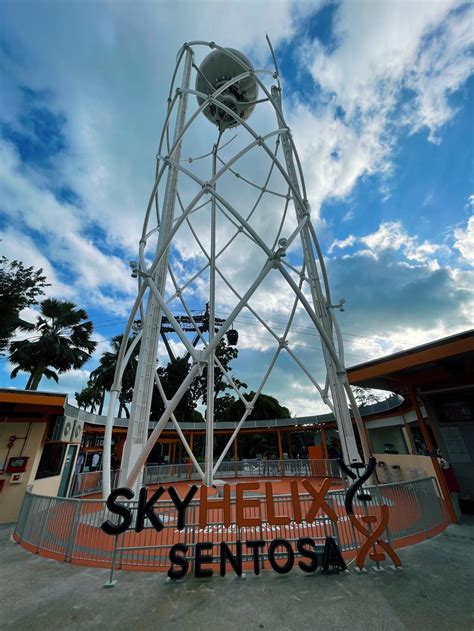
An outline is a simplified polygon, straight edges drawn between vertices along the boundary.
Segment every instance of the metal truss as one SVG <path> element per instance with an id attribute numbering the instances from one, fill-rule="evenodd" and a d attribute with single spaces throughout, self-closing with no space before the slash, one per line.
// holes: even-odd
<path id="1" fill-rule="evenodd" d="M 269 42 L 275 68 L 255 70 L 233 52 L 212 42 L 196 41 L 185 44 L 179 52 L 170 87 L 167 112 L 159 142 L 154 183 L 147 206 L 139 248 L 139 260 L 134 269 L 139 287 L 124 333 L 109 402 L 104 444 L 104 497 L 110 493 L 110 456 L 114 412 L 124 370 L 137 344 L 141 343 L 127 438 L 123 456 L 121 485 L 132 487 L 139 483 L 142 468 L 166 424 L 171 420 L 193 465 L 205 484 L 212 486 L 216 472 L 263 390 L 281 354 L 286 354 L 335 415 L 345 462 L 349 464 L 360 462 L 349 407 L 355 417 L 365 460 L 369 455 L 365 431 L 346 376 L 342 338 L 334 313 L 325 263 L 313 224 L 300 159 L 282 111 L 281 88 L 277 64 Z M 243 312 L 252 319 L 258 329 L 270 335 L 274 349 L 252 400 L 248 401 L 216 356 L 216 347 Z M 207 369 L 206 440 L 204 469 L 198 462 L 173 412 L 192 382 Z M 167 332 L 175 335 L 190 363 L 190 371 L 173 397 L 168 401 L 157 373 L 158 342 L 164 318 Z M 246 409 L 221 454 L 214 454 L 215 370 L 219 370 Z M 201 72 L 195 61 L 204 49 L 218 51 L 241 64 L 242 72 L 206 94 L 193 88 L 193 78 Z M 302 357 L 291 337 L 302 312 L 320 339 L 326 377 L 318 380 L 312 357 Z M 262 96 L 253 102 L 255 128 L 221 98 L 233 87 L 251 76 Z M 268 281 L 276 282 L 287 299 L 284 325 L 278 326 L 262 314 L 255 298 Z M 202 114 L 209 107 L 220 108 L 232 123 L 233 129 L 219 129 L 211 149 L 197 156 L 182 157 L 183 151 L 192 151 L 213 128 Z M 255 251 L 255 276 L 242 284 L 236 271 L 239 252 Z M 165 408 L 149 438 L 148 429 L 153 386 L 157 387 Z M 209 326 L 207 332 L 193 315 L 193 301 L 209 302 Z M 141 330 L 126 348 L 135 319 L 141 318 Z M 183 256 L 183 244 L 192 244 L 192 257 Z"/>

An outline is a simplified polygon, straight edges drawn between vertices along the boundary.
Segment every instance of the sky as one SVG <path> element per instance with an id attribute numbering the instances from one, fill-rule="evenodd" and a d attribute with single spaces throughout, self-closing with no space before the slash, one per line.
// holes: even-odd
<path id="1" fill-rule="evenodd" d="M 40 389 L 68 392 L 72 402 L 114 335 L 121 333 L 137 290 L 127 262 L 136 258 L 145 210 L 154 180 L 157 147 L 166 112 L 168 90 L 178 50 L 185 41 L 208 40 L 243 51 L 256 68 L 272 67 L 265 34 L 271 38 L 281 74 L 284 111 L 301 159 L 313 221 L 325 257 L 334 300 L 345 299 L 345 310 L 337 315 L 343 334 L 347 367 L 474 327 L 473 43 L 474 39 L 474 4 L 451 1 L 296 1 L 12 2 L 5 0 L 0 5 L 0 239 L 0 253 L 44 270 L 51 284 L 46 295 L 67 299 L 86 309 L 95 326 L 96 353 L 84 368 L 61 375 L 59 385 L 43 380 Z M 287 356 L 281 355 L 263 392 L 276 396 L 297 416 L 325 410 L 314 388 Z M 245 312 L 234 323 L 240 334 L 235 374 L 255 390 L 272 356 L 271 337 Z M 251 305 L 278 331 L 291 309 L 291 291 L 282 280 L 272 276 Z M 221 268 L 240 292 L 252 282 L 261 261 L 251 248 L 236 240 Z M 319 339 L 310 322 L 298 314 L 292 340 L 295 350 L 320 379 L 325 378 Z M 185 229 L 177 237 L 171 261 L 181 282 L 202 265 L 202 253 Z M 193 127 L 182 153 L 187 157 L 201 155 L 216 140 L 213 126 L 202 116 Z M 268 240 L 282 207 L 266 197 L 253 225 Z M 250 190 L 230 177 L 222 183 L 223 193 L 240 200 L 242 207 L 253 203 Z M 260 181 L 268 165 L 260 153 L 254 152 L 241 172 Z M 25 387 L 27 374 L 10 381 L 11 364 L 4 358 L 0 360 L 0 387 Z M 205 307 L 205 283 L 190 286 L 189 304 L 196 313 Z M 256 109 L 249 123 L 273 129 L 267 110 Z M 234 303 L 222 285 L 217 315 L 226 316 Z M 205 209 L 195 215 L 195 229 L 205 238 L 207 217 Z M 245 139 L 243 131 L 222 152 L 228 160 Z M 223 244 L 231 233 L 231 225 L 222 219 L 218 231 Z M 188 181 L 181 181 L 184 200 L 194 192 Z M 287 258 L 296 262 L 297 248 Z M 205 160 L 195 167 L 205 171 Z M 177 353 L 183 349 L 175 338 Z"/>

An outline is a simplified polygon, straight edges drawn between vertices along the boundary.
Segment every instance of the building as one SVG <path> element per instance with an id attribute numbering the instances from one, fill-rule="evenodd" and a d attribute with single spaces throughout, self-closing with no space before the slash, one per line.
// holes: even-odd
<path id="1" fill-rule="evenodd" d="M 446 498 L 457 489 L 441 470 L 438 456 L 442 455 L 451 465 L 458 487 L 461 508 L 468 510 L 474 493 L 474 330 L 351 367 L 348 371 L 350 383 L 363 387 L 384 389 L 393 393 L 389 399 L 361 409 L 372 452 L 377 457 L 379 481 L 386 482 L 436 476 Z M 65 394 L 2 389 L 0 396 L 0 524 L 16 520 L 25 490 L 28 486 L 37 494 L 67 496 L 72 487 L 73 473 L 97 473 L 96 480 L 90 476 L 95 490 L 100 484 L 105 417 L 87 412 L 69 404 Z M 227 460 L 240 460 L 269 454 L 279 460 L 302 457 L 331 459 L 339 456 L 337 429 L 332 414 L 288 419 L 247 421 L 228 453 Z M 149 464 L 188 463 L 189 459 L 170 421 L 148 460 Z M 205 422 L 191 422 L 182 427 L 185 436 L 197 457 L 204 448 Z M 127 430 L 127 418 L 116 418 L 113 433 L 113 468 L 119 468 Z M 215 433 L 216 445 L 219 452 L 230 437 L 237 423 L 218 423 Z M 451 519 L 455 521 L 456 502 L 451 508 Z M 150 432 L 156 424 L 151 421 Z"/>
<path id="2" fill-rule="evenodd" d="M 350 383 L 362 387 L 385 389 L 403 396 L 411 410 L 411 419 L 416 418 L 416 422 L 407 422 L 407 416 L 401 419 L 387 419 L 379 427 L 388 443 L 398 444 L 400 453 L 416 454 L 421 452 L 431 456 L 440 455 L 451 465 L 455 477 L 451 482 L 451 490 L 459 493 L 461 508 L 470 511 L 474 500 L 474 329 L 352 367 L 348 372 Z M 378 441 L 379 437 L 372 434 L 373 440 Z"/>
<path id="3" fill-rule="evenodd" d="M 8 523 L 16 520 L 25 491 L 27 487 L 39 494 L 66 496 L 72 476 L 74 464 L 77 456 L 82 435 L 82 427 L 66 420 L 64 416 L 66 394 L 0 389 L 0 523 Z"/>

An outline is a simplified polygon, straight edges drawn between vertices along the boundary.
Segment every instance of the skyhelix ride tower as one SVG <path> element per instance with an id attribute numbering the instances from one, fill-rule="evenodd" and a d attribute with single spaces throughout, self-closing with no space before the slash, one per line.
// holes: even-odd
<path id="1" fill-rule="evenodd" d="M 185 44 L 179 52 L 169 92 L 167 113 L 159 141 L 155 180 L 149 199 L 139 245 L 139 260 L 132 268 L 140 286 L 123 337 L 110 398 L 104 442 L 104 497 L 110 493 L 110 463 L 113 420 L 123 372 L 138 342 L 140 349 L 127 437 L 122 462 L 120 486 L 137 487 L 147 457 L 167 423 L 171 420 L 197 473 L 206 485 L 212 485 L 221 463 L 280 360 L 289 361 L 335 414 L 345 464 L 361 462 L 352 425 L 349 402 L 356 420 L 365 461 L 369 455 L 364 429 L 345 371 L 342 337 L 334 313 L 325 265 L 311 217 L 303 173 L 294 142 L 283 115 L 279 72 L 270 42 L 269 46 L 274 65 L 273 70 L 257 70 L 241 52 L 209 42 L 198 41 Z M 264 349 L 272 353 L 252 399 L 248 402 L 216 355 L 216 347 L 225 336 L 233 333 L 235 319 L 252 323 L 252 332 L 266 335 Z M 207 373 L 206 437 L 204 470 L 197 461 L 173 412 L 196 377 Z M 190 370 L 174 396 L 168 401 L 157 373 L 158 344 L 163 316 L 190 359 Z M 214 414 L 216 370 L 243 403 L 245 411 L 221 454 L 214 454 Z M 208 302 L 209 322 L 216 322 L 204 333 L 196 322 L 193 336 L 199 336 L 199 343 L 195 345 L 174 314 L 181 313 L 193 324 L 193 304 Z M 165 408 L 149 438 L 148 433 L 152 392 L 157 387 Z M 309 324 L 320 342 L 323 362 L 300 339 Z M 277 298 L 278 318 L 261 316 Z M 133 322 L 140 317 L 142 330 L 129 343 Z M 213 144 L 208 142 L 213 127 L 216 132 Z"/>

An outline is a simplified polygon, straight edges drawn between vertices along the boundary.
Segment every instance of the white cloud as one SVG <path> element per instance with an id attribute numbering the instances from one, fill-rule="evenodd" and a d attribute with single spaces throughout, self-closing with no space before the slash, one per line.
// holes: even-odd
<path id="1" fill-rule="evenodd" d="M 331 253 L 333 252 L 335 248 L 342 249 L 344 249 L 348 247 L 351 247 L 356 241 L 357 240 L 355 236 L 351 234 L 347 238 L 340 240 L 337 239 L 333 241 L 333 242 L 329 248 L 328 252 Z"/>
<path id="2" fill-rule="evenodd" d="M 422 242 L 415 236 L 411 236 L 404 230 L 400 221 L 395 222 L 385 222 L 381 223 L 377 231 L 361 238 L 360 241 L 369 247 L 372 252 L 376 255 L 388 249 L 401 250 L 409 261 L 414 261 L 420 263 L 426 263 L 433 260 L 433 255 L 437 252 L 442 249 L 441 245 L 430 242 L 426 240 Z"/>
<path id="3" fill-rule="evenodd" d="M 28 251 L 34 264 L 44 266 L 57 293 L 70 291 L 78 300 L 124 316 L 135 290 L 126 261 L 135 257 L 145 207 L 153 180 L 157 139 L 164 118 L 168 84 L 177 49 L 185 40 L 211 38 L 243 50 L 260 66 L 269 65 L 264 34 L 268 31 L 276 48 L 286 38 L 290 41 L 304 16 L 323 4 L 288 2 L 226 3 L 225 12 L 217 3 L 141 3 L 139 10 L 126 3 L 43 5 L 39 11 L 20 3 L 9 5 L 8 33 L 14 55 L 5 59 L 7 84 L 0 114 L 15 130 L 27 132 L 23 120 L 25 101 L 20 88 L 26 86 L 41 96 L 43 106 L 64 117 L 65 146 L 48 167 L 30 168 L 8 142 L 1 142 L 0 204 L 18 236 L 19 251 Z M 350 195 L 361 176 L 391 173 L 393 151 L 404 124 L 412 131 L 427 126 L 431 140 L 438 139 L 441 127 L 455 114 L 447 99 L 465 80 L 470 67 L 465 57 L 469 39 L 467 7 L 453 12 L 456 2 L 345 2 L 335 8 L 335 43 L 328 49 L 317 41 L 306 41 L 303 60 L 322 89 L 315 100 L 310 85 L 304 101 L 293 100 L 287 89 L 284 104 L 302 160 L 315 221 L 324 200 Z M 364 248 L 344 260 L 336 257 L 330 262 L 335 294 L 347 297 L 350 311 L 342 318 L 372 338 L 364 344 L 348 343 L 348 355 L 372 356 L 428 336 L 450 331 L 466 322 L 468 287 L 458 290 L 454 271 L 435 269 L 444 247 L 408 233 L 399 222 L 385 222 L 371 234 L 334 239 L 330 252 L 358 245 Z M 253 384 L 266 365 L 273 342 L 266 331 L 250 322 L 241 324 L 241 378 L 250 372 Z M 241 293 L 255 277 L 263 258 L 244 237 L 238 239 L 219 264 Z M 266 320 L 285 320 L 293 299 L 275 271 L 251 302 Z M 204 260 L 185 229 L 177 236 L 176 271 L 182 283 Z M 296 321 L 302 328 L 292 336 L 298 350 L 319 375 L 321 366 L 314 329 L 299 312 Z M 282 370 L 271 386 L 296 414 L 315 409 L 317 398 L 289 391 L 286 373 Z M 270 200 L 253 220 L 261 235 L 271 241 L 281 207 Z M 205 153 L 211 140 L 209 125 L 201 116 L 183 155 Z M 205 276 L 189 288 L 189 299 L 201 308 L 208 295 Z M 260 181 L 266 166 L 260 154 L 250 161 L 246 175 Z M 76 203 L 59 201 L 51 191 L 59 186 L 70 187 L 81 199 Z M 240 208 L 251 208 L 252 193 L 241 187 L 234 196 Z M 192 217 L 200 235 L 208 229 L 209 212 L 205 210 Z M 219 310 L 228 312 L 237 300 L 228 290 L 221 292 Z M 410 88 L 414 95 L 409 107 L 399 108 L 402 88 Z M 218 230 L 221 243 L 234 229 L 223 223 Z M 465 233 L 455 235 L 459 251 L 465 256 Z M 264 127 L 270 122 L 256 111 L 251 122 Z M 193 187 L 182 179 L 180 183 L 188 197 Z M 283 234 L 288 235 L 294 225 L 293 212 Z M 413 306 L 410 302 L 415 290 L 422 298 Z M 34 241 L 39 233 L 45 244 L 41 249 Z M 242 132 L 228 153 L 244 140 Z M 78 382 L 86 374 L 71 376 Z M 173 340 L 178 353 L 183 349 Z"/>
<path id="4" fill-rule="evenodd" d="M 60 280 L 59 279 L 53 264 L 38 247 L 34 240 L 24 233 L 12 227 L 8 227 L 0 232 L 1 246 L 2 254 L 10 260 L 20 259 L 26 267 L 32 266 L 36 270 L 42 268 L 48 282 L 52 286 L 44 288 L 44 297 L 60 297 L 63 299 L 74 298 L 76 292 L 74 287 Z"/>
<path id="5" fill-rule="evenodd" d="M 11 143 L 0 141 L 0 160 L 2 164 L 0 180 L 1 209 L 15 228 L 9 227 L 5 232 L 5 251 L 10 258 L 22 258 L 44 268 L 55 295 L 65 297 L 75 296 L 90 305 L 94 296 L 97 303 L 104 304 L 109 300 L 109 309 L 123 314 L 136 286 L 124 261 L 113 255 L 106 255 L 83 233 L 86 229 L 91 231 L 93 224 L 87 224 L 84 217 L 80 217 L 79 208 L 64 202 L 60 203 L 48 189 L 41 175 L 24 166 L 17 151 Z M 107 289 L 122 295 L 122 304 L 111 300 L 101 289 Z M 48 260 L 38 249 L 38 244 L 43 240 L 43 251 L 49 254 Z M 71 274 L 75 281 L 71 287 Z M 64 278 L 60 282 L 59 273 Z"/>
<path id="6" fill-rule="evenodd" d="M 455 241 L 454 246 L 460 253 L 467 263 L 474 265 L 474 216 L 471 216 L 468 221 L 465 229 L 460 228 L 456 228 L 454 232 Z"/>
<path id="7" fill-rule="evenodd" d="M 404 86 L 415 92 L 415 99 L 408 108 L 407 122 L 414 133 L 426 126 L 429 131 L 429 139 L 434 142 L 440 142 L 439 129 L 452 118 L 456 110 L 449 102 L 449 98 L 467 79 L 474 70 L 474 59 L 472 55 L 474 7 L 472 4 L 447 16 L 435 36 L 427 38 L 426 44 L 419 50 L 416 62 L 409 72 Z"/>
<path id="8" fill-rule="evenodd" d="M 440 130 L 457 112 L 449 103 L 448 97 L 462 86 L 472 71 L 471 47 L 473 42 L 472 23 L 473 6 L 461 5 L 453 0 L 432 2 L 341 2 L 335 10 L 333 41 L 327 48 L 318 40 L 308 41 L 302 49 L 302 62 L 310 67 L 311 74 L 322 90 L 313 103 L 297 102 L 289 116 L 308 177 L 310 198 L 316 215 L 325 199 L 347 197 L 360 177 L 377 173 L 385 176 L 392 172 L 393 150 L 404 125 L 411 131 L 428 128 L 430 141 L 438 141 Z"/>

